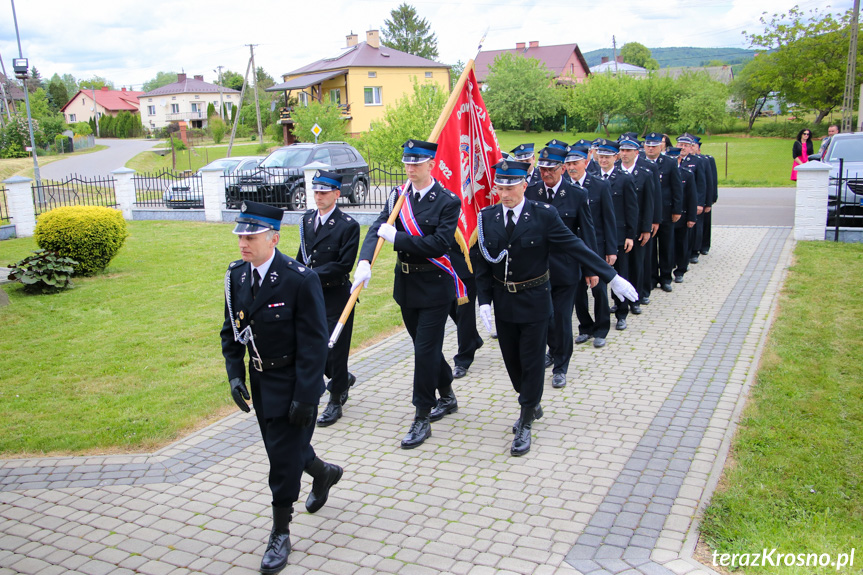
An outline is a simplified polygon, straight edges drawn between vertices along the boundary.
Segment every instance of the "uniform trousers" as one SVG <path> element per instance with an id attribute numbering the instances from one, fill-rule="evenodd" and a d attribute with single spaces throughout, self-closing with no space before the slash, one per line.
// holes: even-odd
<path id="1" fill-rule="evenodd" d="M 500 349 L 506 368 L 514 389 L 519 395 L 519 404 L 523 407 L 536 407 L 541 401 L 544 383 L 546 338 L 548 330 L 549 318 L 530 323 L 517 323 L 501 320 L 496 313 L 495 321 Z"/>
<path id="2" fill-rule="evenodd" d="M 703 225 L 702 240 L 700 246 L 700 253 L 708 253 L 711 245 L 712 208 L 711 211 L 703 213 Z"/>
<path id="3" fill-rule="evenodd" d="M 590 316 L 587 292 L 588 287 L 584 281 L 578 283 L 576 289 L 575 309 L 579 324 L 579 333 L 603 338 L 607 337 L 610 327 L 610 312 L 608 298 L 607 284 L 600 279 L 597 284 L 592 290 L 594 301 L 594 317 Z"/>
<path id="4" fill-rule="evenodd" d="M 549 352 L 554 359 L 553 373 L 567 374 L 574 346 L 572 320 L 577 284 L 574 285 L 552 285 L 551 289 L 553 313 L 549 324 L 547 341 Z"/>
<path id="5" fill-rule="evenodd" d="M 663 222 L 660 225 L 656 238 L 656 250 L 658 257 L 659 274 L 658 277 L 660 283 L 670 283 L 672 280 L 672 271 L 674 267 L 674 257 L 675 227 L 672 222 Z"/>
<path id="6" fill-rule="evenodd" d="M 629 254 L 625 252 L 625 247 L 621 244 L 618 248 L 617 258 L 614 265 L 614 269 L 622 278 L 627 279 L 631 284 L 630 275 L 631 270 Z M 624 299 L 622 300 L 618 299 L 616 295 L 612 294 L 613 300 L 617 307 L 615 313 L 616 319 L 626 319 L 629 309 L 629 300 Z"/>
<path id="7" fill-rule="evenodd" d="M 646 281 L 644 277 L 644 272 L 646 256 L 649 252 L 650 241 L 642 247 L 638 239 L 636 239 L 632 248 L 629 253 L 624 256 L 629 258 L 628 267 L 629 277 L 627 279 L 637 290 L 639 294 L 639 300 L 646 295 L 644 287 Z"/>
<path id="8" fill-rule="evenodd" d="M 693 228 L 689 228 L 684 225 L 675 227 L 674 240 L 674 257 L 675 267 L 672 274 L 676 277 L 682 277 L 688 270 L 690 254 L 689 246 Z"/>
<path id="9" fill-rule="evenodd" d="M 476 321 L 476 283 L 474 277 L 461 278 L 466 288 L 469 301 L 459 306 L 457 300 L 453 302 L 449 312 L 449 317 L 454 321 L 457 330 L 458 350 L 453 359 L 455 365 L 468 370 L 474 359 L 475 353 L 483 344 L 483 339 L 478 333 Z"/>
<path id="10" fill-rule="evenodd" d="M 704 219 L 705 213 L 697 215 L 696 224 L 690 231 L 691 236 L 689 245 L 690 257 L 695 257 L 699 255 L 703 238 L 704 224 Z"/>
<path id="11" fill-rule="evenodd" d="M 354 316 L 354 311 L 352 310 L 339 338 L 333 348 L 329 349 L 325 370 L 325 376 L 330 379 L 327 386 L 327 391 L 338 396 L 349 389 L 348 364 Z M 326 310 L 328 333 L 332 333 L 350 297 L 350 282 L 343 285 L 323 289 Z"/>
<path id="12" fill-rule="evenodd" d="M 437 404 L 436 390 L 445 390 L 451 387 L 453 379 L 452 370 L 442 353 L 445 327 L 451 304 L 447 304 L 424 308 L 414 308 L 402 307 L 401 311 L 404 324 L 413 341 L 415 354 L 414 361 L 413 393 L 412 404 L 419 409 L 433 409 Z"/>
<path id="13" fill-rule="evenodd" d="M 272 494 L 272 505 L 276 507 L 291 507 L 299 498 L 303 471 L 316 457 L 311 441 L 315 428 L 314 424 L 303 428 L 289 424 L 289 417 L 264 418 L 257 414 L 261 412 L 256 409 L 256 415 L 270 465 L 269 476 L 269 484 Z M 312 419 L 317 419 L 317 406 Z M 256 376 L 252 375 L 252 382 Z"/>

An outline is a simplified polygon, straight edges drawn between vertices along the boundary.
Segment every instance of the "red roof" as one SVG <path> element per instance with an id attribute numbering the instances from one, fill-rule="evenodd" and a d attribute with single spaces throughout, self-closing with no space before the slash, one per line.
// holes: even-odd
<path id="1" fill-rule="evenodd" d="M 362 42 L 354 46 L 344 49 L 337 57 L 322 59 L 296 70 L 287 73 L 282 76 L 292 76 L 300 74 L 353 67 L 391 67 L 450 68 L 447 65 L 393 49 L 382 45 L 378 48 L 371 47 L 367 42 Z"/>
<path id="2" fill-rule="evenodd" d="M 98 105 L 110 112 L 116 112 L 127 110 L 131 112 L 139 112 L 138 97 L 145 93 L 141 91 L 121 90 L 112 90 L 103 88 L 95 90 L 95 99 Z M 84 89 L 79 91 L 61 108 L 61 112 L 65 112 L 66 108 L 80 95 L 90 98 L 94 98 L 94 91 L 91 89 Z"/>
<path id="3" fill-rule="evenodd" d="M 574 52 L 586 75 L 589 74 L 589 68 L 577 44 L 573 43 L 564 45 L 544 46 L 533 46 L 519 47 L 511 49 L 482 51 L 478 54 L 475 60 L 475 74 L 479 82 L 484 82 L 489 74 L 489 67 L 497 56 L 507 52 L 527 58 L 534 58 L 543 63 L 549 71 L 553 72 L 555 77 L 566 76 L 565 66 Z"/>

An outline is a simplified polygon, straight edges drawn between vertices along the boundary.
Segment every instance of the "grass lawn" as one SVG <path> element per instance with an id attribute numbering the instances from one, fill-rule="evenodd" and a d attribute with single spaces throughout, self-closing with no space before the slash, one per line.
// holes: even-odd
<path id="1" fill-rule="evenodd" d="M 748 137 L 741 135 L 719 135 L 717 136 L 702 136 L 702 151 L 715 157 L 719 178 L 719 185 L 731 187 L 767 187 L 790 186 L 794 183 L 790 181 L 792 139 Z M 604 133 L 526 132 L 522 131 L 496 131 L 501 150 L 508 151 L 523 143 L 534 142 L 537 152 L 551 139 L 558 139 L 571 144 L 580 139 L 593 140 L 600 137 L 604 137 Z M 616 139 L 620 134 L 612 132 L 611 137 Z M 726 175 L 726 157 L 727 159 L 727 178 Z"/>
<path id="2" fill-rule="evenodd" d="M 172 441 L 237 409 L 230 400 L 218 334 L 223 321 L 223 276 L 229 262 L 238 258 L 236 237 L 231 234 L 232 224 L 146 221 L 128 222 L 130 233 L 123 248 L 101 276 L 74 279 L 76 288 L 56 295 L 25 295 L 18 284 L 3 284 L 11 305 L 0 308 L 3 336 L 0 340 L 0 456 L 11 457 L 49 454 L 131 452 L 149 451 Z M 401 326 L 400 312 L 391 298 L 395 253 L 390 249 L 382 250 L 373 279 L 357 307 L 352 347 L 356 349 Z M 0 242 L 0 266 L 18 261 L 37 248 L 31 237 Z M 298 234 L 296 226 L 285 227 L 280 246 L 287 255 L 296 256 Z"/>
<path id="3" fill-rule="evenodd" d="M 227 153 L 227 145 L 217 147 L 202 147 L 176 152 L 176 170 L 190 170 L 195 171 L 214 160 L 226 157 Z M 140 173 L 147 173 L 167 169 L 172 169 L 172 159 L 169 151 L 164 157 L 150 151 L 146 151 L 137 155 L 126 163 L 125 167 L 133 169 Z M 252 144 L 235 144 L 232 149 L 232 156 L 266 156 L 269 152 L 260 152 L 258 143 Z M 269 150 L 279 147 L 274 144 L 267 144 Z"/>
<path id="4" fill-rule="evenodd" d="M 780 553 L 830 553 L 835 561 L 837 554 L 858 550 L 854 568 L 840 571 L 860 573 L 863 560 L 863 416 L 863 308 L 859 283 L 863 277 L 863 245 L 804 241 L 796 246 L 795 261 L 786 281 L 777 318 L 771 330 L 751 396 L 740 423 L 720 486 L 705 514 L 701 537 L 712 549 L 722 553 L 756 553 L 774 548 Z M 787 575 L 840 572 L 834 567 L 768 567 L 744 567 L 743 573 L 780 573 Z"/>

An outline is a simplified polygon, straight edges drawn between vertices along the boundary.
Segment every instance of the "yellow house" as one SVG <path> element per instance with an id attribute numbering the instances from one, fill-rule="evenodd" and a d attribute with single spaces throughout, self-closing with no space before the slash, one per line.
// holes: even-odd
<path id="1" fill-rule="evenodd" d="M 405 95 L 412 92 L 412 81 L 437 84 L 448 91 L 450 86 L 450 68 L 446 65 L 380 45 L 379 31 L 371 30 L 366 33 L 366 42 L 358 42 L 358 36 L 353 33 L 347 36 L 347 46 L 338 55 L 320 60 L 282 76 L 283 82 L 271 87 L 267 91 L 285 92 L 285 107 L 281 109 L 281 118 L 279 122 L 283 126 L 285 142 L 289 144 L 294 141 L 289 101 L 294 97 L 300 105 L 308 105 L 309 101 L 331 102 L 340 106 L 347 123 L 346 131 L 352 136 L 369 130 L 371 122 L 382 118 L 387 105 L 394 104 Z"/>

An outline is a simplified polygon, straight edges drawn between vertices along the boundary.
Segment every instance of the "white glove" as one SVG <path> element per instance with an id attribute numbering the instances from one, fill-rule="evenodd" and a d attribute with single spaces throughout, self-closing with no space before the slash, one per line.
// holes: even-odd
<path id="1" fill-rule="evenodd" d="M 491 335 L 495 335 L 495 330 L 493 329 L 492 312 L 492 308 L 490 304 L 484 304 L 479 306 L 479 314 L 482 321 L 486 329 Z"/>
<path id="2" fill-rule="evenodd" d="M 617 275 L 608 283 L 614 293 L 620 300 L 627 299 L 634 302 L 638 300 L 639 296 L 637 291 L 633 285 L 619 275 Z"/>
<path id="3" fill-rule="evenodd" d="M 368 286 L 369 281 L 371 278 L 371 267 L 369 261 L 365 260 L 361 260 L 358 264 L 354 274 L 354 280 L 351 287 L 351 292 L 353 292 L 362 284 L 364 288 Z"/>
<path id="4" fill-rule="evenodd" d="M 396 228 L 389 224 L 383 223 L 379 228 L 377 233 L 378 237 L 384 238 L 387 242 L 394 243 L 396 236 Z"/>

